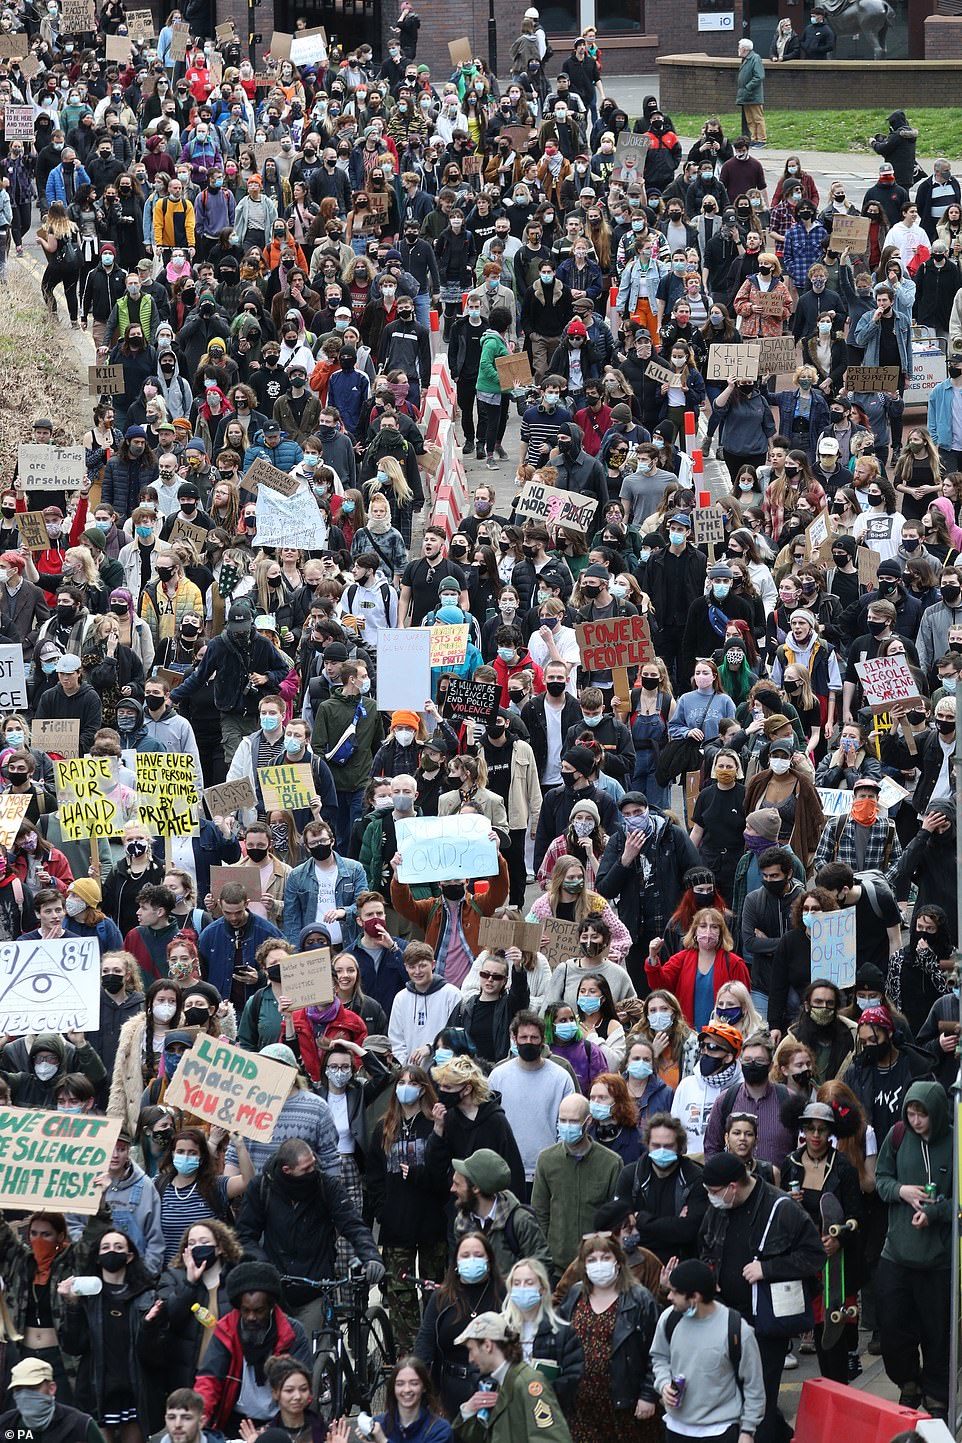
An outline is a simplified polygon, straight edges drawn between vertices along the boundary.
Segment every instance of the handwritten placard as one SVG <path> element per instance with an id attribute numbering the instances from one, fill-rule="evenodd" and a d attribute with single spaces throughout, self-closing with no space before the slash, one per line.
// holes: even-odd
<path id="1" fill-rule="evenodd" d="M 36 719 L 31 723 L 31 748 L 46 754 L 52 754 L 67 759 L 79 757 L 80 725 L 80 718 L 51 718 L 47 719 Z"/>
<path id="2" fill-rule="evenodd" d="M 47 1031 L 59 1033 L 97 1029 L 100 1024 L 100 949 L 96 936 L 26 940 L 0 944 L 0 1031 L 10 1036 Z"/>
<path id="3" fill-rule="evenodd" d="M 311 765 L 307 762 L 260 768 L 258 772 L 265 810 L 296 810 L 310 807 L 312 800 L 316 793 Z"/>
<path id="4" fill-rule="evenodd" d="M 122 394 L 125 389 L 124 369 L 122 363 L 113 363 L 88 366 L 88 394 L 95 395 L 114 396 Z"/>
<path id="5" fill-rule="evenodd" d="M 124 820 L 120 806 L 110 795 L 117 786 L 119 764 L 115 758 L 78 757 L 55 762 L 54 767 L 59 808 L 58 815 L 63 834 L 70 840 L 110 838 L 120 833 Z"/>
<path id="6" fill-rule="evenodd" d="M 848 789 L 816 788 L 824 816 L 829 819 L 850 813 L 854 796 L 853 792 Z"/>
<path id="7" fill-rule="evenodd" d="M 832 214 L 831 219 L 829 250 L 837 254 L 846 249 L 857 254 L 862 253 L 868 248 L 871 222 L 869 217 L 858 215 Z"/>
<path id="8" fill-rule="evenodd" d="M 198 552 L 202 551 L 209 534 L 206 529 L 177 516 L 168 538 L 170 543 L 180 540 L 188 541 Z"/>
<path id="9" fill-rule="evenodd" d="M 752 343 L 759 347 L 759 374 L 765 376 L 774 374 L 778 375 L 793 372 L 796 365 L 796 342 L 790 334 L 786 336 L 766 337 Z"/>
<path id="10" fill-rule="evenodd" d="M 450 718 L 471 719 L 486 723 L 494 717 L 498 710 L 501 689 L 496 682 L 475 681 L 468 678 L 452 677 L 448 682 L 445 698 L 446 713 Z"/>
<path id="11" fill-rule="evenodd" d="M 783 317 L 785 313 L 785 303 L 789 298 L 787 290 L 783 288 L 780 292 L 774 289 L 766 292 L 759 290 L 752 290 L 750 298 L 751 302 L 756 308 L 759 315 L 773 317 Z"/>
<path id="12" fill-rule="evenodd" d="M 299 482 L 287 473 L 269 463 L 265 458 L 257 457 L 246 472 L 247 489 L 255 489 L 262 484 L 288 498 L 299 490 Z"/>
<path id="13" fill-rule="evenodd" d="M 670 367 L 651 357 L 645 366 L 644 373 L 646 378 L 659 385 L 679 386 L 680 376 Z"/>
<path id="14" fill-rule="evenodd" d="M 18 512 L 16 516 L 16 524 L 21 543 L 30 550 L 45 550 L 50 546 L 50 541 L 46 526 L 46 520 L 42 512 L 38 511 Z"/>
<path id="15" fill-rule="evenodd" d="M 561 526 L 585 533 L 592 527 L 598 503 L 580 494 L 533 482 L 527 482 L 515 502 L 515 510 L 518 516 L 530 517 L 547 525 Z"/>
<path id="16" fill-rule="evenodd" d="M 856 663 L 856 670 L 860 678 L 867 703 L 874 709 L 887 710 L 893 703 L 906 702 L 919 699 L 919 689 L 905 655 L 893 655 L 886 657 L 879 657 Z"/>
<path id="17" fill-rule="evenodd" d="M 517 921 L 501 917 L 484 917 L 480 919 L 479 938 L 481 946 L 490 950 L 503 951 L 513 947 L 525 952 L 535 954 L 541 949 L 542 924 L 538 922 Z"/>
<path id="18" fill-rule="evenodd" d="M 496 358 L 495 364 L 502 392 L 530 385 L 533 379 L 530 362 L 526 352 L 522 352 L 512 355 L 504 355 Z"/>
<path id="19" fill-rule="evenodd" d="M 855 906 L 839 910 L 810 913 L 811 921 L 807 923 L 810 945 L 811 982 L 827 981 L 842 989 L 854 986 L 856 971 L 856 941 Z"/>
<path id="20" fill-rule="evenodd" d="M 206 788 L 202 792 L 210 817 L 228 815 L 242 810 L 256 807 L 256 797 L 252 781 L 247 777 L 243 777 Z"/>
<path id="21" fill-rule="evenodd" d="M 615 164 L 620 170 L 622 180 L 626 170 L 636 173 L 644 172 L 645 156 L 650 143 L 647 135 L 625 130 L 618 135 L 615 152 Z"/>
<path id="22" fill-rule="evenodd" d="M 93 1215 L 99 1211 L 102 1195 L 102 1178 L 106 1174 L 122 1124 L 122 1118 L 84 1114 L 65 1114 L 54 1110 L 0 1106 L 0 1209 L 39 1210 Z"/>
<path id="23" fill-rule="evenodd" d="M 461 665 L 465 662 L 468 638 L 468 624 L 437 623 L 431 627 L 430 663 L 431 667 L 449 667 Z"/>
<path id="24" fill-rule="evenodd" d="M 8 104 L 4 106 L 4 139 L 7 143 L 15 139 L 27 141 L 34 141 L 34 114 L 32 106 Z"/>
<path id="25" fill-rule="evenodd" d="M 544 921 L 540 949 L 552 969 L 563 963 L 580 956 L 579 938 L 581 929 L 578 923 L 550 916 Z"/>
<path id="26" fill-rule="evenodd" d="M 29 35 L 22 33 L 0 35 L 0 60 L 11 59 L 19 59 L 27 56 L 29 49 Z"/>
<path id="27" fill-rule="evenodd" d="M 0 645 L 0 710 L 25 712 L 28 708 L 28 698 L 22 645 L 17 644 Z"/>
<path id="28" fill-rule="evenodd" d="M 639 666 L 656 658 L 646 617 L 635 615 L 596 620 L 577 624 L 576 632 L 583 668 L 590 673 Z"/>
<path id="29" fill-rule="evenodd" d="M 22 822 L 33 796 L 32 792 L 25 794 L 16 794 L 8 792 L 0 794 L 0 846 L 8 850 L 13 848 Z"/>
<path id="30" fill-rule="evenodd" d="M 69 490 L 82 485 L 86 475 L 85 452 L 82 446 L 58 446 L 21 442 L 18 447 L 18 478 L 26 491 L 58 490 Z"/>
<path id="31" fill-rule="evenodd" d="M 860 393 L 887 392 L 895 392 L 898 388 L 900 373 L 899 367 L 848 366 L 845 374 L 846 386 L 850 391 Z"/>
<path id="32" fill-rule="evenodd" d="M 706 544 L 712 545 L 725 543 L 724 514 L 718 506 L 696 507 L 692 512 L 693 530 L 693 540 L 696 545 Z"/>
<path id="33" fill-rule="evenodd" d="M 498 843 L 489 840 L 491 822 L 484 816 L 466 814 L 445 817 L 429 817 L 398 820 L 395 825 L 401 862 L 397 875 L 399 881 L 410 885 L 475 878 L 485 878 L 498 874 Z"/>
<path id="34" fill-rule="evenodd" d="M 61 0 L 62 30 L 71 33 L 85 32 L 94 30 L 96 26 L 96 12 L 94 0 Z"/>
<path id="35" fill-rule="evenodd" d="M 760 363 L 760 348 L 757 342 L 745 342 L 741 343 L 717 343 L 711 346 L 705 379 L 733 381 L 746 381 L 758 379 Z"/>
<path id="36" fill-rule="evenodd" d="M 128 34 L 132 39 L 140 40 L 149 39 L 156 33 L 152 12 L 149 8 L 128 10 L 126 14 L 126 23 Z"/>
<path id="37" fill-rule="evenodd" d="M 252 1140 L 270 1141 L 281 1109 L 295 1081 L 295 1069 L 256 1053 L 244 1051 L 220 1039 L 201 1034 L 183 1057 L 167 1089 L 165 1104 L 183 1109 L 208 1122 Z"/>
<path id="38" fill-rule="evenodd" d="M 295 1009 L 313 1005 L 327 1006 L 333 1001 L 334 993 L 330 948 L 321 948 L 285 956 L 281 960 L 281 995 L 290 999 Z"/>

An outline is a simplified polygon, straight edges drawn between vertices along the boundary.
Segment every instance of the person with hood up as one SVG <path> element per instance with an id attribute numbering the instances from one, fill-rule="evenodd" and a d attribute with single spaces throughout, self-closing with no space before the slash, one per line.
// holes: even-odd
<path id="1" fill-rule="evenodd" d="M 605 468 L 597 457 L 589 455 L 584 448 L 584 430 L 576 422 L 570 421 L 561 425 L 556 442 L 560 458 L 552 457 L 552 463 L 557 469 L 556 485 L 561 488 L 595 500 L 600 508 L 608 504 L 607 478 Z"/>
<path id="2" fill-rule="evenodd" d="M 919 132 L 910 126 L 904 110 L 896 110 L 890 114 L 887 121 L 889 129 L 887 134 L 877 134 L 871 141 L 872 149 L 893 167 L 895 182 L 908 191 L 916 180 L 916 148 Z"/>
<path id="3" fill-rule="evenodd" d="M 165 323 L 158 327 L 156 342 L 158 354 L 156 379 L 159 394 L 166 406 L 171 421 L 189 418 L 193 404 L 193 394 L 190 384 L 181 372 L 178 355 L 173 346 L 173 330 Z"/>
<path id="4" fill-rule="evenodd" d="M 218 338 L 224 341 L 225 349 L 230 340 L 229 324 L 223 312 L 218 309 L 214 293 L 209 289 L 201 289 L 197 305 L 189 314 L 178 333 L 178 345 L 188 376 L 195 375 L 210 348 L 211 339 Z"/>
<path id="5" fill-rule="evenodd" d="M 900 1116 L 879 1151 L 875 1184 L 880 1200 L 888 1206 L 888 1228 L 876 1275 L 876 1314 L 886 1374 L 900 1389 L 900 1404 L 926 1408 L 933 1416 L 945 1419 L 948 1400 L 948 1347 L 951 1285 L 952 1141 L 948 1099 L 940 1084 L 930 1081 L 916 1081 L 906 1090 Z"/>
<path id="6" fill-rule="evenodd" d="M 369 1286 L 378 1284 L 386 1272 L 371 1234 L 341 1181 L 321 1171 L 310 1145 L 298 1137 L 283 1141 L 274 1157 L 246 1191 L 237 1226 L 238 1238 L 249 1257 L 260 1260 L 241 1264 L 231 1273 L 228 1284 L 231 1301 L 241 1305 L 242 1332 L 246 1304 L 249 1311 L 253 1299 L 272 1295 L 273 1282 L 267 1276 L 277 1268 L 300 1277 L 320 1278 L 333 1276 L 336 1238 L 341 1235 L 361 1263 Z M 307 1337 L 324 1324 L 326 1303 L 315 1291 L 288 1284 L 284 1294 L 296 1329 L 307 1330 Z M 219 1323 L 200 1368 L 206 1369 L 220 1332 L 228 1321 L 229 1314 Z M 285 1347 L 302 1361 L 310 1361 L 306 1354 Z M 204 1394 L 202 1373 L 195 1386 Z M 273 1297 L 279 1296 L 280 1277 L 275 1273 L 277 1287 Z M 253 1360 L 245 1356 L 245 1373 Z M 227 1383 L 233 1381 L 231 1368 Z"/>
<path id="7" fill-rule="evenodd" d="M 311 347 L 311 338 L 306 329 L 303 316 L 296 308 L 292 307 L 285 314 L 280 333 L 281 345 L 278 364 L 290 375 L 291 366 L 295 363 L 303 368 L 305 377 L 310 376 L 314 370 L 315 360 Z"/>
<path id="8" fill-rule="evenodd" d="M 148 734 L 144 721 L 144 705 L 136 696 L 120 696 L 116 712 L 116 721 L 122 748 L 129 751 L 147 753 L 158 753 L 163 751 L 164 747 Z"/>
<path id="9" fill-rule="evenodd" d="M 434 952 L 426 943 L 410 942 L 404 954 L 404 965 L 408 978 L 405 988 L 397 994 L 392 1005 L 388 1029 L 392 1053 L 400 1063 L 412 1062 L 422 1066 L 433 1053 L 433 1041 L 442 1030 L 461 1001 L 461 990 L 436 974 Z"/>
<path id="10" fill-rule="evenodd" d="M 56 1095 L 67 1073 L 67 1043 L 73 1044 L 69 1071 L 83 1073 L 95 1088 L 105 1079 L 106 1072 L 100 1059 L 81 1031 L 71 1031 L 64 1034 L 42 1031 L 36 1034 L 30 1045 L 28 1071 L 9 1071 L 10 1058 L 4 1053 L 2 1075 L 8 1084 L 12 1103 L 19 1106 L 56 1110 Z"/>

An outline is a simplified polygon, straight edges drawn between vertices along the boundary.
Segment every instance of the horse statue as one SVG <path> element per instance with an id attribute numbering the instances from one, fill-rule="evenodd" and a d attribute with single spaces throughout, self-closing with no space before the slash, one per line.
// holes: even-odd
<path id="1" fill-rule="evenodd" d="M 838 36 L 849 35 L 860 35 L 868 37 L 873 49 L 873 59 L 885 58 L 885 43 L 889 26 L 896 16 L 888 0 L 843 0 L 837 9 L 828 5 L 826 12 L 828 20 Z"/>

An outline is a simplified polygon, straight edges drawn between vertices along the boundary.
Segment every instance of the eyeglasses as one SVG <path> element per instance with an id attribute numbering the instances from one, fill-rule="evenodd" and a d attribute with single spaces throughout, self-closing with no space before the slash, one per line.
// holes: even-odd
<path id="1" fill-rule="evenodd" d="M 488 971 L 482 971 L 478 974 L 481 981 L 505 981 L 507 974 L 497 973 L 492 973 Z"/>

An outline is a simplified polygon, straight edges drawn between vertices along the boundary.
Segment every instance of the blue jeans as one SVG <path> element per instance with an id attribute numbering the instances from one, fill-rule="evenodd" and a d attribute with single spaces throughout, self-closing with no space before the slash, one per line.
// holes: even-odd
<path id="1" fill-rule="evenodd" d="M 353 791 L 342 791 L 338 789 L 336 793 L 337 801 L 336 851 L 346 856 L 350 841 L 353 824 L 361 814 L 363 798 L 363 789 L 359 788 Z"/>
<path id="2" fill-rule="evenodd" d="M 635 766 L 630 785 L 630 790 L 639 790 L 643 792 L 651 805 L 663 809 L 670 804 L 671 788 L 660 784 L 656 778 L 657 755 L 652 749 L 636 752 Z"/>
<path id="3" fill-rule="evenodd" d="M 414 301 L 416 322 L 430 329 L 430 321 L 431 297 L 429 293 L 416 295 Z"/>

